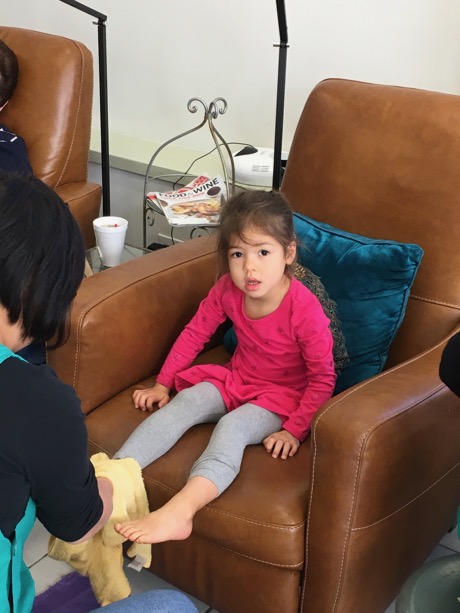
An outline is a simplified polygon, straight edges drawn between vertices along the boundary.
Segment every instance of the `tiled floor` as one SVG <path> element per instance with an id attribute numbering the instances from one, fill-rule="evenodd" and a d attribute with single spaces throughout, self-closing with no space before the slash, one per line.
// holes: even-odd
<path id="1" fill-rule="evenodd" d="M 71 567 L 64 563 L 53 560 L 47 556 L 48 534 L 46 529 L 37 521 L 26 545 L 24 555 L 25 560 L 30 569 L 36 584 L 37 594 L 56 582 L 64 575 L 72 571 Z M 134 593 L 139 593 L 151 589 L 170 587 L 166 582 L 146 570 L 139 572 L 129 568 L 125 568 L 126 572 Z M 444 556 L 460 552 L 460 542 L 457 536 L 458 532 L 454 531 L 444 537 L 431 554 L 427 561 Z M 218 613 L 210 608 L 204 603 L 192 598 L 197 608 L 200 613 Z M 385 613 L 395 613 L 395 607 L 394 602 Z"/>

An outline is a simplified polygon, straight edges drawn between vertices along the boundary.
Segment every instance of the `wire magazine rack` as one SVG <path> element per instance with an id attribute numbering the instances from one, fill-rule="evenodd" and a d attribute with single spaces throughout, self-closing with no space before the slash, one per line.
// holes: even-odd
<path id="1" fill-rule="evenodd" d="M 200 98 L 194 97 L 188 101 L 187 106 L 188 111 L 193 114 L 198 112 L 200 104 L 204 113 L 201 122 L 196 126 L 166 141 L 155 150 L 148 164 L 144 180 L 143 215 L 143 246 L 146 247 L 147 239 L 147 227 L 154 226 L 156 214 L 164 216 L 163 210 L 146 196 L 151 191 L 150 187 L 156 179 L 170 182 L 175 185 L 182 182 L 186 183 L 197 175 L 189 172 L 190 168 L 197 159 L 193 161 L 183 173 L 179 172 L 155 174 L 155 162 L 162 151 L 170 145 L 207 125 L 215 146 L 212 151 L 216 150 L 218 154 L 224 182 L 228 196 L 233 195 L 235 188 L 235 171 L 233 157 L 228 144 L 213 124 L 216 119 L 227 111 L 227 101 L 221 97 L 217 97 L 208 104 Z M 197 230 L 203 230 L 209 234 L 210 230 L 209 226 L 193 226 L 190 233 L 192 239 Z M 174 229 L 178 226 L 170 226 L 171 241 L 174 245 Z M 227 169 L 226 156 L 228 160 L 230 173 Z"/>

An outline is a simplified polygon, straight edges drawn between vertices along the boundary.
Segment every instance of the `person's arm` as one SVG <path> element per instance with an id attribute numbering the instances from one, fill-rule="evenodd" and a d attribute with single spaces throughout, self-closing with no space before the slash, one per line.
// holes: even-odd
<path id="1" fill-rule="evenodd" d="M 49 372 L 32 391 L 34 399 L 28 423 L 24 427 L 24 436 L 28 451 L 27 462 L 27 477 L 31 487 L 31 496 L 36 505 L 37 516 L 51 534 L 67 542 L 78 542 L 89 538 L 106 522 L 112 511 L 112 484 L 105 479 L 97 480 L 95 475 L 94 468 L 88 457 L 88 440 L 86 428 L 78 400 L 73 389 L 61 383 Z M 47 371 L 46 367 L 40 367 Z"/>
<path id="2" fill-rule="evenodd" d="M 103 511 L 99 520 L 84 536 L 77 540 L 72 542 L 75 544 L 86 541 L 94 535 L 105 525 L 112 513 L 113 507 L 113 486 L 110 480 L 104 477 L 98 477 L 97 480 L 98 492 L 103 504 Z"/>
<path id="3" fill-rule="evenodd" d="M 453 393 L 460 397 L 460 331 L 450 339 L 443 352 L 441 358 L 439 373 L 441 379 Z"/>
<path id="4" fill-rule="evenodd" d="M 153 387 L 137 389 L 133 392 L 133 402 L 135 407 L 145 411 L 152 411 L 156 403 L 160 409 L 170 401 L 170 391 L 174 387 L 176 375 L 188 368 L 222 322 L 227 318 L 222 305 L 222 295 L 229 280 L 223 277 L 211 289 L 207 297 L 200 303 L 197 313 L 187 325 L 173 345 L 158 375 Z"/>
<path id="5" fill-rule="evenodd" d="M 169 390 L 173 388 L 176 374 L 188 368 L 215 332 L 220 324 L 224 322 L 227 316 L 222 305 L 222 298 L 229 280 L 228 276 L 224 276 L 212 287 L 207 297 L 201 302 L 197 312 L 190 322 L 189 322 L 173 345 L 157 378 L 157 382 Z"/>
<path id="6" fill-rule="evenodd" d="M 314 415 L 325 402 L 330 399 L 334 391 L 336 379 L 332 350 L 333 346 L 333 341 L 329 326 L 329 320 L 325 315 L 319 302 L 316 298 L 312 297 L 311 303 L 305 316 L 299 319 L 297 326 L 297 339 L 300 345 L 306 369 L 307 384 L 297 410 L 293 412 L 283 424 L 283 428 L 299 441 L 303 441 L 308 433 Z"/>

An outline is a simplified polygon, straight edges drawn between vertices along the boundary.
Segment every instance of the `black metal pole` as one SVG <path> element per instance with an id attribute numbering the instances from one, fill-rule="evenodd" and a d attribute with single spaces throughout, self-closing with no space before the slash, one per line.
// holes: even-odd
<path id="1" fill-rule="evenodd" d="M 107 20 L 107 16 L 75 0 L 59 0 L 62 2 L 96 18 L 105 21 Z"/>
<path id="2" fill-rule="evenodd" d="M 282 142 L 285 92 L 286 72 L 288 42 L 288 38 L 286 14 L 284 0 L 276 0 L 280 40 L 279 44 L 275 44 L 279 49 L 278 73 L 277 96 L 275 122 L 274 162 L 273 167 L 273 176 L 272 185 L 273 189 L 278 190 L 281 184 L 281 162 Z"/>
<path id="3" fill-rule="evenodd" d="M 103 215 L 106 216 L 110 215 L 110 173 L 109 150 L 108 106 L 107 69 L 106 42 L 106 29 L 105 22 L 99 19 L 97 24 L 98 28 L 99 66 L 100 98 L 101 145 L 102 188 L 103 186 L 102 201 Z"/>
<path id="4" fill-rule="evenodd" d="M 75 0 L 60 0 L 60 1 L 98 19 L 94 24 L 98 26 L 98 40 L 99 74 L 100 106 L 101 140 L 101 157 L 102 179 L 102 201 L 103 215 L 110 215 L 110 175 L 109 152 L 108 108 L 107 66 L 106 35 L 106 26 L 107 16 Z"/>

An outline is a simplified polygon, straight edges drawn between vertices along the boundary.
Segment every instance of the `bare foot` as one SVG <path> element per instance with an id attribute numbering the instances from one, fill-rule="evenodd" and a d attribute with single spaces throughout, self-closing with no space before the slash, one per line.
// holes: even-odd
<path id="1" fill-rule="evenodd" d="M 172 500 L 158 510 L 151 513 L 143 518 L 129 522 L 120 523 L 115 525 L 115 529 L 123 536 L 128 539 L 140 543 L 158 543 L 170 540 L 184 540 L 191 534 L 193 525 L 193 516 L 186 512 L 183 507 Z"/>
<path id="2" fill-rule="evenodd" d="M 195 476 L 190 478 L 182 490 L 175 495 L 172 499 L 161 508 L 145 517 L 138 520 L 116 524 L 115 528 L 121 535 L 130 540 L 140 543 L 158 543 L 170 540 L 184 540 L 190 536 L 193 526 L 193 520 L 195 513 L 217 497 L 219 493 L 216 485 L 206 477 Z"/>

